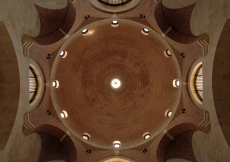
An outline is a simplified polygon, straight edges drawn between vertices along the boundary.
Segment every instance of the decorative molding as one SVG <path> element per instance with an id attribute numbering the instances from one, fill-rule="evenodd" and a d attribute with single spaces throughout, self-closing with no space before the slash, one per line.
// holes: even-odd
<path id="1" fill-rule="evenodd" d="M 29 113 L 26 113 L 24 116 L 23 132 L 25 135 L 31 134 L 29 133 L 36 127 L 30 122 L 29 117 Z"/>
<path id="2" fill-rule="evenodd" d="M 170 140 L 173 140 L 174 138 L 167 130 L 166 128 L 162 133 L 164 133 L 168 138 L 169 136 Z"/>
<path id="3" fill-rule="evenodd" d="M 60 140 L 61 141 L 62 141 L 68 136 L 67 132 L 66 134 L 64 134 Z"/>
<path id="4" fill-rule="evenodd" d="M 23 53 L 23 54 L 25 57 L 29 57 L 29 51 L 30 47 L 34 44 L 33 40 L 28 36 L 26 35 L 25 34 L 22 38 Z"/>
<path id="5" fill-rule="evenodd" d="M 173 140 L 174 138 L 172 135 L 167 132 L 166 131 L 166 135 L 171 139 L 169 140 Z"/>
<path id="6" fill-rule="evenodd" d="M 60 30 L 63 34 L 64 35 L 66 36 L 68 34 L 64 33 L 66 32 L 64 31 L 60 28 L 59 27 L 59 32 Z"/>
<path id="7" fill-rule="evenodd" d="M 203 111 L 203 120 L 197 125 L 206 133 L 208 133 L 210 130 L 210 124 L 209 120 L 210 120 L 208 111 Z"/>
<path id="8" fill-rule="evenodd" d="M 203 54 L 203 55 L 207 55 L 208 53 L 209 38 L 209 37 L 206 33 L 202 35 L 197 42 L 202 48 Z"/>
<path id="9" fill-rule="evenodd" d="M 169 27 L 165 32 L 161 34 L 162 36 L 163 37 L 164 37 L 171 31 L 172 27 Z"/>

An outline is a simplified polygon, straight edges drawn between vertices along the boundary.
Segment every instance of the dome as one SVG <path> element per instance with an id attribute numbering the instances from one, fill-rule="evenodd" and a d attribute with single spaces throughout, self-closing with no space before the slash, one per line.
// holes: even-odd
<path id="1" fill-rule="evenodd" d="M 121 140 L 123 149 L 137 146 L 146 142 L 142 137 L 142 134 L 147 131 L 151 133 L 151 139 L 161 132 L 165 128 L 172 118 L 165 118 L 164 112 L 169 108 L 175 111 L 178 105 L 180 99 L 181 89 L 177 89 L 172 86 L 172 79 L 181 77 L 178 63 L 174 55 L 168 59 L 163 55 L 164 50 L 171 47 L 151 28 L 148 35 L 142 34 L 143 25 L 129 20 L 119 20 L 120 24 L 119 28 L 112 28 L 110 24 L 112 21 L 107 19 L 92 23 L 85 27 L 88 31 L 88 35 L 82 35 L 81 30 L 77 32 L 65 42 L 60 51 L 68 51 L 68 57 L 62 59 L 57 55 L 52 70 L 51 78 L 59 81 L 59 89 L 51 88 L 51 93 L 52 99 L 55 109 L 58 113 L 64 109 L 68 112 L 69 116 L 65 120 L 61 120 L 66 127 L 77 137 L 82 140 L 81 136 L 84 132 L 88 132 L 92 136 L 90 140 L 86 142 L 94 146 L 109 149 L 113 147 L 111 143 L 116 140 Z"/>

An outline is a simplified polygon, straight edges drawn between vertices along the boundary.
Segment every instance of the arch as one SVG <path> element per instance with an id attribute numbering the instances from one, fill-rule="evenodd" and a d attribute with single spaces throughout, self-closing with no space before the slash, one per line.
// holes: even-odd
<path id="1" fill-rule="evenodd" d="M 180 124 L 172 128 L 167 132 L 165 134 L 162 138 L 158 146 L 156 155 L 157 157 L 158 162 L 164 162 L 170 159 L 176 158 L 188 160 L 194 160 L 195 158 L 192 147 L 192 137 L 194 132 L 198 130 L 201 130 L 198 126 L 191 123 L 182 123 L 184 124 Z"/>
<path id="2" fill-rule="evenodd" d="M 40 135 L 41 139 L 42 147 L 41 152 L 39 157 L 39 161 L 62 160 L 70 162 L 75 162 L 77 159 L 77 152 L 74 144 L 71 139 L 65 132 L 58 128 L 54 126 L 46 124 L 45 124 L 35 128 L 33 132 L 37 132 Z"/>
<path id="3" fill-rule="evenodd" d="M 228 144 L 229 147 L 230 145 L 230 117 L 229 119 L 230 111 L 230 102 L 229 98 L 230 94 L 230 56 L 229 54 L 230 48 L 229 44 L 230 40 L 230 31 L 229 33 L 230 25 L 230 19 L 228 19 L 225 24 L 221 33 L 217 46 L 214 58 L 212 77 L 212 81 L 213 83 L 212 87 L 213 91 L 213 96 L 215 108 L 218 120 L 224 136 Z"/>
<path id="4" fill-rule="evenodd" d="M 75 20 L 76 15 L 76 11 L 72 3 L 68 1 L 68 2 L 67 6 L 61 9 L 56 9 L 56 10 L 44 8 L 34 4 L 37 10 L 40 20 L 41 28 L 40 26 L 40 31 L 37 37 L 31 37 L 32 40 L 37 43 L 41 45 L 47 45 L 52 44 L 58 41 L 64 37 L 70 30 Z"/>
<path id="5" fill-rule="evenodd" d="M 1 111 L 0 118 L 0 150 L 3 150 L 7 142 L 12 130 L 16 116 L 18 106 L 19 102 L 20 84 L 19 71 L 18 63 L 14 47 L 9 34 L 6 28 L 6 27 L 2 21 L 0 21 L 0 34 L 1 32 L 0 41 L 0 63 L 1 61 L 0 68 L 0 113 Z"/>
<path id="6" fill-rule="evenodd" d="M 165 157 L 165 161 L 169 160 L 170 159 L 176 158 L 188 160 L 193 162 L 197 161 L 196 160 L 193 150 L 192 145 L 192 138 L 195 131 L 195 130 L 191 131 L 188 131 L 184 133 L 183 133 L 172 140 L 166 150 Z"/>
<path id="7" fill-rule="evenodd" d="M 196 0 L 191 0 L 187 1 L 181 0 L 172 0 L 174 1 L 170 0 L 162 0 L 162 4 L 166 7 L 172 9 L 178 9 L 186 7 L 192 5 L 198 1 Z"/>
<path id="8" fill-rule="evenodd" d="M 54 10 L 59 9 L 61 9 L 67 6 L 68 0 L 55 0 L 49 1 L 39 0 L 35 0 L 33 3 L 41 7 Z"/>
<path id="9" fill-rule="evenodd" d="M 173 40 L 183 44 L 189 44 L 194 42 L 198 40 L 200 36 L 194 36 L 191 31 L 190 26 L 190 20 L 195 3 L 189 6 L 177 9 L 172 9 L 165 7 L 162 3 L 162 1 L 161 1 L 156 5 L 154 13 L 156 21 L 159 27 L 163 33 Z"/>

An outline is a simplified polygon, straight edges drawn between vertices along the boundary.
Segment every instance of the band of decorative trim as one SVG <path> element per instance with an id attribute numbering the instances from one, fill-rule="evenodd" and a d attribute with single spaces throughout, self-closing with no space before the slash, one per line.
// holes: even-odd
<path id="1" fill-rule="evenodd" d="M 204 34 L 199 38 L 200 39 L 196 42 L 202 47 L 203 55 L 207 55 L 208 53 L 209 38 L 210 37 L 206 34 Z"/>
<path id="2" fill-rule="evenodd" d="M 25 34 L 22 38 L 23 53 L 24 56 L 29 57 L 29 50 L 30 48 L 34 43 L 30 37 L 26 35 Z"/>
<path id="3" fill-rule="evenodd" d="M 207 111 L 203 111 L 203 120 L 197 125 L 206 133 L 208 133 L 210 130 L 210 124 L 209 119 L 210 121 L 209 117 L 209 113 Z"/>
<path id="4" fill-rule="evenodd" d="M 65 31 L 63 31 L 60 27 L 59 30 L 64 34 L 62 35 L 67 35 Z"/>
<path id="5" fill-rule="evenodd" d="M 29 117 L 29 113 L 26 113 L 24 116 L 23 132 L 25 135 L 31 134 L 29 133 L 36 127 L 30 122 Z"/>
<path id="6" fill-rule="evenodd" d="M 171 139 L 169 140 L 174 140 L 174 137 L 172 135 L 167 132 L 166 131 L 166 135 Z"/>

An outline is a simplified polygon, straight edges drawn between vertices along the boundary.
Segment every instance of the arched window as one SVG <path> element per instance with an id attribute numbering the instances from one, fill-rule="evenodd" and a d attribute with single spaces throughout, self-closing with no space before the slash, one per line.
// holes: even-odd
<path id="1" fill-rule="evenodd" d="M 97 162 L 136 162 L 136 160 L 121 156 L 112 156 L 114 157 L 108 157 L 100 160 Z"/>
<path id="2" fill-rule="evenodd" d="M 131 162 L 129 161 L 124 159 L 118 158 L 114 158 L 110 159 L 103 162 Z"/>
<path id="3" fill-rule="evenodd" d="M 198 68 L 195 74 L 194 81 L 194 87 L 197 95 L 200 100 L 203 101 L 203 72 L 202 63 Z"/>
<path id="4" fill-rule="evenodd" d="M 35 98 L 38 86 L 37 78 L 35 73 L 31 66 L 29 66 L 29 103 L 31 103 L 34 99 Z"/>
<path id="5" fill-rule="evenodd" d="M 119 6 L 127 3 L 131 1 L 132 0 L 97 0 L 100 2 L 107 5 L 114 6 Z"/>

